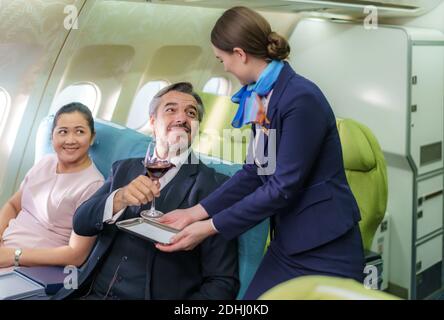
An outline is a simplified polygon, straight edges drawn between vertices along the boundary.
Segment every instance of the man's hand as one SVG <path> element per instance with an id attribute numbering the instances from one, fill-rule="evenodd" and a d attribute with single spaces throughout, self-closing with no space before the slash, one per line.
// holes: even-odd
<path id="1" fill-rule="evenodd" d="M 167 245 L 162 244 L 158 243 L 154 246 L 158 249 L 165 252 L 170 252 L 186 250 L 187 251 L 193 249 L 206 238 L 217 233 L 213 227 L 210 219 L 207 220 L 195 222 L 191 224 L 174 236 L 171 240 L 171 244 Z"/>
<path id="2" fill-rule="evenodd" d="M 184 229 L 187 226 L 194 222 L 205 219 L 209 216 L 208 215 L 204 208 L 199 204 L 187 209 L 180 209 L 174 210 L 156 219 L 160 223 L 168 225 L 170 227 L 180 230 Z"/>
<path id="3" fill-rule="evenodd" d="M 159 197 L 160 193 L 160 187 L 158 181 L 155 182 L 143 175 L 140 175 L 126 186 L 117 192 L 114 197 L 113 204 L 113 215 L 128 206 L 140 206 L 152 201 L 154 197 Z"/>

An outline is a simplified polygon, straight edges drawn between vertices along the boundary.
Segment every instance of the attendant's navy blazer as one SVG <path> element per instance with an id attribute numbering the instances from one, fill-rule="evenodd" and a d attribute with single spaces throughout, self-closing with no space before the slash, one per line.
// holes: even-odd
<path id="1" fill-rule="evenodd" d="M 270 121 L 269 129 L 276 132 L 276 167 L 272 175 L 258 175 L 258 166 L 254 164 L 245 164 L 242 169 L 201 203 L 212 218 L 216 229 L 227 239 L 235 238 L 267 217 L 271 217 L 271 223 L 274 227 L 274 237 L 258 271 L 255 276 L 245 298 L 256 298 L 263 292 L 277 284 L 294 277 L 311 274 L 328 275 L 352 278 L 361 281 L 363 270 L 363 253 L 362 242 L 358 224 L 360 217 L 358 206 L 347 182 L 343 165 L 342 152 L 335 117 L 329 104 L 319 88 L 312 82 L 295 73 L 286 62 L 276 82 L 268 107 L 267 116 Z M 265 145 L 269 140 L 265 136 Z"/>

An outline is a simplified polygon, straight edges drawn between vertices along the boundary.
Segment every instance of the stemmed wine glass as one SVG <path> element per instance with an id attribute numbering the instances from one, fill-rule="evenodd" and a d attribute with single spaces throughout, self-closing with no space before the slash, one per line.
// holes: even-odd
<path id="1" fill-rule="evenodd" d="M 152 181 L 157 181 L 166 174 L 166 172 L 174 166 L 168 159 L 162 159 L 158 157 L 156 150 L 156 141 L 152 140 L 149 144 L 143 164 L 146 169 L 146 174 Z M 155 209 L 155 198 L 153 198 L 150 209 L 141 211 L 140 216 L 146 219 L 158 218 L 165 213 Z"/>

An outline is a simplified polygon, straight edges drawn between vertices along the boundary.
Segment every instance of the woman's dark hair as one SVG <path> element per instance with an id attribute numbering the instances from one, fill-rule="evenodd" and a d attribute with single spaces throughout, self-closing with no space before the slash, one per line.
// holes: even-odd
<path id="1" fill-rule="evenodd" d="M 66 105 L 65 105 L 58 110 L 54 117 L 52 127 L 52 133 L 57 125 L 57 122 L 60 116 L 63 114 L 78 112 L 82 114 L 87 122 L 89 127 L 92 134 L 93 135 L 95 134 L 94 121 L 92 114 L 89 108 L 81 103 L 77 102 L 73 102 Z"/>
<path id="2" fill-rule="evenodd" d="M 286 59 L 290 52 L 290 47 L 286 39 L 278 34 L 272 31 L 270 25 L 265 18 L 256 12 L 246 7 L 234 7 L 224 12 L 222 16 L 217 21 L 211 32 L 211 41 L 214 46 L 221 50 L 228 52 L 232 52 L 235 47 L 239 47 L 249 54 L 259 58 L 282 60 Z"/>

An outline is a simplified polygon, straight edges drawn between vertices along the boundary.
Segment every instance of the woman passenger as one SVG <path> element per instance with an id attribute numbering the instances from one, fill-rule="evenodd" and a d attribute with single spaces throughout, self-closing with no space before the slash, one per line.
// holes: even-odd
<path id="1" fill-rule="evenodd" d="M 79 236 L 72 231 L 72 219 L 76 209 L 102 186 L 104 179 L 88 155 L 88 151 L 95 137 L 94 122 L 91 112 L 87 107 L 79 103 L 72 103 L 62 107 L 55 115 L 52 128 L 52 143 L 55 153 L 46 156 L 31 168 L 25 177 L 19 189 L 5 204 L 0 210 L 0 272 L 10 271 L 12 266 L 58 265 L 63 266 L 69 265 L 80 266 L 86 259 L 96 238 Z"/>

